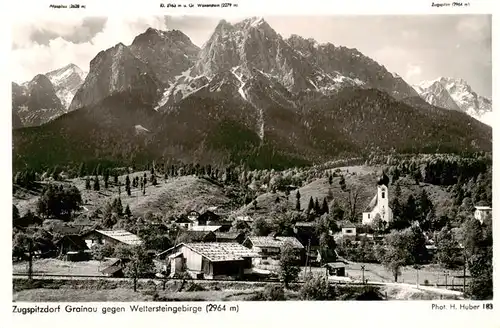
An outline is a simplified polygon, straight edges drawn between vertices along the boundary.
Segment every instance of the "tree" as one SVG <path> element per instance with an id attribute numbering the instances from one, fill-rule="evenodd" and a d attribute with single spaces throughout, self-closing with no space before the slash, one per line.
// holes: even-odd
<path id="1" fill-rule="evenodd" d="M 344 176 L 341 176 L 340 179 L 339 184 L 342 191 L 346 191 L 347 189 L 347 188 Z"/>
<path id="2" fill-rule="evenodd" d="M 107 189 L 109 185 L 109 170 L 107 167 L 103 172 L 104 188 Z"/>
<path id="3" fill-rule="evenodd" d="M 324 213 L 328 214 L 329 213 L 329 209 L 326 198 L 324 198 L 323 201 L 321 210 L 321 214 L 326 214 Z"/>
<path id="4" fill-rule="evenodd" d="M 137 279 L 147 277 L 154 273 L 155 267 L 151 257 L 147 252 L 145 248 L 141 246 L 134 246 L 130 251 L 129 262 L 126 264 L 124 272 L 126 277 L 132 278 L 134 283 L 134 292 L 138 291 L 137 290 Z"/>
<path id="5" fill-rule="evenodd" d="M 97 174 L 94 179 L 94 185 L 93 187 L 94 191 L 98 191 L 100 190 L 99 179 Z"/>
<path id="6" fill-rule="evenodd" d="M 264 218 L 260 217 L 254 220 L 252 230 L 254 235 L 259 236 L 268 236 L 271 231 L 271 226 Z"/>
<path id="7" fill-rule="evenodd" d="M 42 193 L 37 202 L 37 213 L 41 216 L 45 218 L 65 219 L 70 217 L 73 212 L 79 209 L 82 202 L 80 191 L 74 186 L 66 187 L 54 185 L 48 185 Z"/>
<path id="8" fill-rule="evenodd" d="M 328 280 L 325 276 L 316 274 L 314 275 L 307 275 L 304 283 L 301 287 L 299 291 L 299 296 L 301 300 L 328 300 L 332 298 L 330 287 Z"/>
<path id="9" fill-rule="evenodd" d="M 457 268 L 458 264 L 458 260 L 460 257 L 461 253 L 459 250 L 459 245 L 449 228 L 445 227 L 440 230 L 436 237 L 436 247 L 437 249 L 435 257 L 435 261 L 447 269 L 453 269 Z"/>
<path id="10" fill-rule="evenodd" d="M 300 200 L 301 196 L 299 190 L 297 190 L 296 197 L 296 210 L 299 211 L 301 210 L 301 205 Z"/>
<path id="11" fill-rule="evenodd" d="M 128 196 L 131 196 L 131 191 L 130 180 L 129 175 L 127 175 L 125 181 L 125 185 L 126 191 Z"/>
<path id="12" fill-rule="evenodd" d="M 321 207 L 320 207 L 318 199 L 316 197 L 314 204 L 314 209 L 316 214 L 320 215 Z"/>
<path id="13" fill-rule="evenodd" d="M 279 273 L 280 277 L 284 284 L 285 288 L 288 288 L 290 283 L 296 280 L 300 271 L 300 269 L 296 264 L 297 259 L 297 255 L 292 243 L 287 241 L 283 244 L 281 248 L 280 261 Z"/>
<path id="14" fill-rule="evenodd" d="M 124 213 L 125 216 L 130 217 L 132 214 L 129 206 L 127 203 Z"/>
<path id="15" fill-rule="evenodd" d="M 472 255 L 468 262 L 469 269 L 471 277 L 471 280 L 468 287 L 467 294 L 474 300 L 489 300 L 493 299 L 493 267 L 492 263 L 493 257 L 492 247 L 489 246 Z"/>
<path id="16" fill-rule="evenodd" d="M 421 231 L 416 227 L 411 228 L 408 228 L 403 231 L 393 231 L 388 235 L 386 237 L 386 248 L 379 248 L 376 257 L 386 268 L 392 272 L 396 283 L 402 267 L 407 265 L 420 264 L 425 261 L 426 257 L 425 239 Z"/>
<path id="17" fill-rule="evenodd" d="M 307 212 L 307 213 L 311 213 L 311 212 L 314 208 L 314 201 L 311 195 L 308 205 Z"/>
<path id="18" fill-rule="evenodd" d="M 117 185 L 118 183 L 118 173 L 115 171 L 114 170 L 113 176 L 114 180 L 114 184 Z"/>
<path id="19" fill-rule="evenodd" d="M 86 176 L 86 168 L 85 163 L 81 163 L 80 167 L 79 168 L 79 177 L 83 177 Z"/>
<path id="20" fill-rule="evenodd" d="M 331 175 L 329 175 L 328 179 L 329 185 L 332 185 L 333 181 L 333 176 Z"/>
<path id="21" fill-rule="evenodd" d="M 416 206 L 417 204 L 418 221 L 421 222 L 425 219 L 427 215 L 433 208 L 434 207 L 432 202 L 429 198 L 424 188 L 421 192 L 420 194 Z"/>
<path id="22" fill-rule="evenodd" d="M 19 211 L 16 205 L 13 204 L 13 222 L 16 222 L 20 217 Z"/>
<path id="23" fill-rule="evenodd" d="M 334 238 L 328 232 L 324 232 L 320 234 L 319 243 L 319 250 L 321 257 L 321 262 L 324 263 L 332 262 L 336 260 L 335 250 L 336 246 L 336 244 Z"/>
<path id="24" fill-rule="evenodd" d="M 348 212 L 349 220 L 353 222 L 357 221 L 356 220 L 357 214 L 357 206 L 359 199 L 361 190 L 360 186 L 355 188 L 350 188 L 348 192 Z"/>
<path id="25" fill-rule="evenodd" d="M 86 177 L 85 188 L 86 190 L 90 190 L 91 189 L 91 185 L 90 178 L 88 176 Z"/>

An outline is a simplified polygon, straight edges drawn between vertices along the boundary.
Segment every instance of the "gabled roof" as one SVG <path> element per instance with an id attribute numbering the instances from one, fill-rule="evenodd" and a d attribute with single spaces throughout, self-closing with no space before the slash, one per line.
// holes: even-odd
<path id="1" fill-rule="evenodd" d="M 103 235 L 121 242 L 125 244 L 134 246 L 136 245 L 140 245 L 144 242 L 139 237 L 125 230 L 97 230 L 93 230 L 98 233 Z"/>
<path id="2" fill-rule="evenodd" d="M 295 223 L 295 227 L 315 227 L 315 222 L 306 222 L 300 221 L 302 222 L 297 222 Z"/>
<path id="3" fill-rule="evenodd" d="M 180 217 L 175 220 L 176 223 L 191 223 L 192 221 L 187 218 L 189 217 L 183 216 Z"/>
<path id="4" fill-rule="evenodd" d="M 248 238 L 254 247 L 267 247 L 280 248 L 287 242 L 291 243 L 295 249 L 303 249 L 304 247 L 297 238 L 293 237 L 277 236 L 278 237 L 262 236 L 258 237 L 256 236 L 248 237 Z"/>
<path id="5" fill-rule="evenodd" d="M 243 234 L 240 232 L 228 232 L 224 233 L 220 232 L 215 232 L 216 238 L 219 239 L 235 240 L 240 236 Z"/>
<path id="6" fill-rule="evenodd" d="M 63 242 L 66 242 L 72 244 L 81 250 L 86 250 L 89 248 L 88 247 L 84 240 L 78 235 L 65 235 L 60 239 L 56 242 L 56 246 L 60 246 Z"/>
<path id="7" fill-rule="evenodd" d="M 339 222 L 341 223 L 339 224 L 341 228 L 356 228 L 356 225 L 353 223 L 349 221 L 341 221 L 343 222 Z"/>
<path id="8" fill-rule="evenodd" d="M 369 212 L 373 211 L 373 209 L 377 206 L 378 200 L 378 198 L 376 194 L 372 199 L 369 204 L 365 209 L 365 212 Z"/>
<path id="9" fill-rule="evenodd" d="M 213 262 L 234 261 L 239 261 L 245 258 L 254 257 L 258 257 L 258 254 L 254 253 L 249 249 L 237 243 L 213 243 L 185 243 L 178 246 L 183 245 L 188 248 L 204 257 Z"/>
<path id="10" fill-rule="evenodd" d="M 194 231 L 210 231 L 214 232 L 220 229 L 222 227 L 219 225 L 209 225 L 205 226 L 194 226 L 189 229 L 189 230 Z"/>

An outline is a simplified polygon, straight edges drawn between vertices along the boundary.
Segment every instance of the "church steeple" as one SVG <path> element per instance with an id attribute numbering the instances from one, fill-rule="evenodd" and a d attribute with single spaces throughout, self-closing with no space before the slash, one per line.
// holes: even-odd
<path id="1" fill-rule="evenodd" d="M 389 183 L 389 178 L 385 173 L 385 171 L 382 171 L 382 173 L 377 182 L 377 185 L 385 185 L 387 187 Z"/>

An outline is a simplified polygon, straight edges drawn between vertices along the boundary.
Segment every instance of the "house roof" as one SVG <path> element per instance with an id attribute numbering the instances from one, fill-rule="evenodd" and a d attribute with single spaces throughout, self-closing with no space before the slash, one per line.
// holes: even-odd
<path id="1" fill-rule="evenodd" d="M 272 247 L 281 248 L 286 242 L 290 242 L 294 248 L 303 249 L 304 247 L 297 238 L 293 237 L 278 236 L 276 237 L 267 236 L 261 237 L 253 236 L 248 238 L 254 247 Z"/>
<path id="2" fill-rule="evenodd" d="M 128 245 L 140 245 L 144 242 L 139 237 L 125 230 L 93 230 L 96 232 L 121 242 Z"/>
<path id="3" fill-rule="evenodd" d="M 123 269 L 122 268 L 122 267 L 115 265 L 113 265 L 101 270 L 101 273 L 109 275 L 109 274 L 113 274 Z"/>
<path id="4" fill-rule="evenodd" d="M 183 216 L 180 217 L 175 220 L 176 223 L 191 223 L 192 221 L 187 218 L 189 217 Z"/>
<path id="5" fill-rule="evenodd" d="M 78 235 L 66 235 L 64 236 L 56 242 L 56 244 L 58 247 L 65 241 L 76 246 L 78 249 L 82 250 L 86 250 L 89 248 L 88 247 L 84 240 Z"/>
<path id="6" fill-rule="evenodd" d="M 341 228 L 356 228 L 356 225 L 353 223 L 348 221 L 344 221 L 340 223 Z"/>
<path id="7" fill-rule="evenodd" d="M 488 206 L 475 206 L 476 210 L 492 210 L 492 208 Z"/>
<path id="8" fill-rule="evenodd" d="M 330 263 L 326 263 L 324 266 L 332 268 L 345 268 L 345 263 L 341 262 L 332 262 Z"/>
<path id="9" fill-rule="evenodd" d="M 239 261 L 249 257 L 258 257 L 258 254 L 254 253 L 249 249 L 237 243 L 219 243 L 215 242 L 213 243 L 184 243 L 178 246 L 183 245 L 188 248 L 206 258 L 210 261 L 214 262 L 235 261 Z"/>
<path id="10" fill-rule="evenodd" d="M 376 194 L 372 199 L 367 207 L 365 208 L 365 212 L 369 212 L 373 211 L 373 209 L 377 206 L 378 198 Z"/>
<path id="11" fill-rule="evenodd" d="M 296 222 L 295 225 L 297 227 L 313 227 L 315 226 L 315 222 Z"/>
<path id="12" fill-rule="evenodd" d="M 222 227 L 219 225 L 209 225 L 205 226 L 194 226 L 189 229 L 189 230 L 194 231 L 210 231 L 214 232 L 220 229 Z"/>
<path id="13" fill-rule="evenodd" d="M 224 233 L 220 232 L 216 232 L 215 234 L 217 239 L 232 239 L 232 240 L 236 239 L 243 234 L 240 232 L 230 232 Z"/>

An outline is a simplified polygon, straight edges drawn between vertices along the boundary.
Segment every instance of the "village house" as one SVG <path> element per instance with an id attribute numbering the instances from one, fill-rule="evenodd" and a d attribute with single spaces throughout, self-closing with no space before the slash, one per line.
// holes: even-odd
<path id="1" fill-rule="evenodd" d="M 341 233 L 343 238 L 355 239 L 357 235 L 356 225 L 354 223 L 346 221 L 342 222 L 339 225 L 341 229 Z"/>
<path id="2" fill-rule="evenodd" d="M 492 212 L 492 208 L 488 206 L 475 206 L 475 210 L 474 215 L 475 219 L 476 219 L 482 223 L 484 222 L 484 220 L 490 216 L 491 216 Z"/>
<path id="3" fill-rule="evenodd" d="M 295 236 L 304 247 L 308 264 L 313 264 L 319 263 L 320 259 L 319 253 L 320 245 L 319 237 L 316 231 L 316 226 L 315 222 L 296 222 L 293 229 Z"/>
<path id="4" fill-rule="evenodd" d="M 185 229 L 189 229 L 193 227 L 195 224 L 186 216 L 181 216 L 175 220 L 175 223 L 181 227 Z"/>
<path id="5" fill-rule="evenodd" d="M 55 244 L 57 248 L 59 256 L 64 256 L 64 259 L 70 261 L 81 261 L 90 259 L 89 249 L 87 245 L 81 236 L 77 235 L 65 235 L 60 238 Z"/>
<path id="6" fill-rule="evenodd" d="M 335 276 L 344 277 L 345 275 L 345 271 L 346 267 L 345 263 L 338 261 L 336 262 L 327 263 L 322 267 L 325 267 L 329 276 Z"/>
<path id="7" fill-rule="evenodd" d="M 170 268 L 169 272 L 171 277 L 186 271 L 192 278 L 202 279 L 241 279 L 246 272 L 250 274 L 252 267 L 252 258 L 259 256 L 242 245 L 235 243 L 182 243 L 162 253 L 169 255 L 166 258 L 166 266 Z"/>
<path id="8" fill-rule="evenodd" d="M 139 237 L 125 230 L 99 230 L 95 229 L 97 230 L 92 230 L 82 235 L 82 237 L 87 245 L 89 249 L 96 244 L 101 245 L 108 244 L 115 245 L 124 244 L 122 245 L 134 246 L 141 245 L 143 242 Z"/>
<path id="9" fill-rule="evenodd" d="M 244 241 L 243 245 L 249 248 L 254 252 L 258 254 L 260 259 L 265 260 L 269 258 L 274 259 L 278 259 L 281 253 L 281 249 L 285 243 L 289 243 L 292 245 L 293 249 L 297 251 L 297 260 L 301 261 L 304 255 L 304 247 L 297 238 L 293 237 L 283 236 L 251 236 Z"/>
<path id="10" fill-rule="evenodd" d="M 216 240 L 216 242 L 231 242 L 235 243 L 242 244 L 245 238 L 245 235 L 241 232 L 215 232 Z"/>
<path id="11" fill-rule="evenodd" d="M 375 218 L 379 217 L 382 222 L 389 223 L 392 219 L 393 215 L 392 210 L 389 206 L 389 198 L 388 189 L 389 179 L 387 175 L 383 172 L 381 176 L 377 182 L 377 192 L 365 210 L 362 215 L 362 225 L 371 225 L 371 224 Z"/>
<path id="12" fill-rule="evenodd" d="M 220 216 L 209 210 L 208 210 L 203 213 L 204 214 L 199 215 L 196 219 L 197 224 L 195 225 L 206 225 L 211 223 L 220 221 Z"/>

